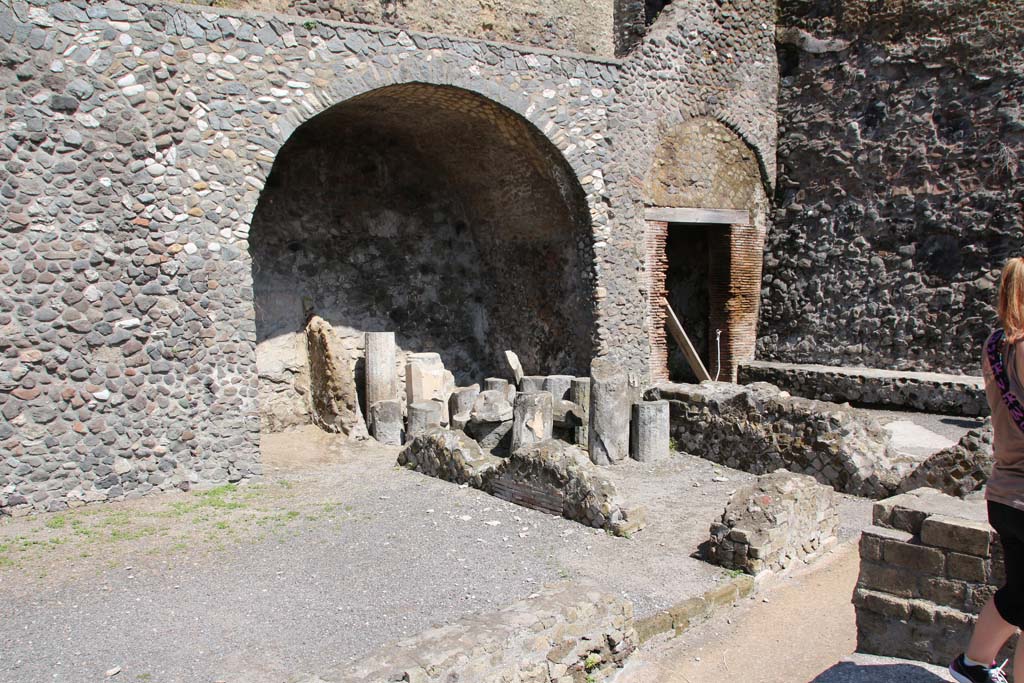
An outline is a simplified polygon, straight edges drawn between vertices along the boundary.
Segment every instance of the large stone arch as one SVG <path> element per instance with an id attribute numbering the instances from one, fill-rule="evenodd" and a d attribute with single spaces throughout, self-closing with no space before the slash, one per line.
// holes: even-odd
<path id="1" fill-rule="evenodd" d="M 502 373 L 504 349 L 516 350 L 528 372 L 584 372 L 595 349 L 593 243 L 587 199 L 568 160 L 534 124 L 500 103 L 465 88 L 408 81 L 362 91 L 298 124 L 279 151 L 262 189 L 249 234 L 264 426 L 272 429 L 306 421 L 306 401 L 303 395 L 304 358 L 299 334 L 310 313 L 326 318 L 338 333 L 348 362 L 357 369 L 365 331 L 395 331 L 402 352 L 437 351 L 461 384 Z"/>
<path id="2" fill-rule="evenodd" d="M 666 297 L 702 354 L 711 376 L 735 382 L 739 363 L 753 359 L 757 328 L 764 243 L 767 229 L 770 185 L 765 166 L 756 149 L 727 124 L 713 117 L 696 117 L 682 121 L 668 130 L 656 146 L 644 183 L 647 224 L 649 315 L 652 381 L 691 378 L 683 356 L 675 344 L 669 344 L 661 298 Z"/>

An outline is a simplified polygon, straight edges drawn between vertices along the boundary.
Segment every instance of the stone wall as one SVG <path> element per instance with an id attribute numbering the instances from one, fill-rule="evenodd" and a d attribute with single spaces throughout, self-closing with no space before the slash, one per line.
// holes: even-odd
<path id="1" fill-rule="evenodd" d="M 710 538 L 704 553 L 708 561 L 730 569 L 738 569 L 755 576 L 768 572 L 777 572 L 789 569 L 796 561 L 811 562 L 836 543 L 839 524 L 839 510 L 834 490 L 811 477 L 780 470 L 760 477 L 753 483 L 739 488 L 731 495 L 720 520 L 711 525 Z"/>
<path id="2" fill-rule="evenodd" d="M 342 102 L 393 86 L 412 83 L 471 92 L 476 105 L 510 114 L 494 126 L 513 137 L 524 131 L 561 158 L 539 169 L 566 206 L 583 217 L 552 261 L 535 265 L 574 279 L 568 290 L 556 285 L 551 310 L 530 311 L 500 326 L 540 340 L 563 304 L 581 310 L 565 292 L 586 292 L 594 327 L 579 355 L 605 356 L 625 367 L 637 393 L 650 375 L 642 186 L 663 136 L 694 116 L 719 120 L 749 145 L 771 185 L 775 134 L 775 62 L 772 2 L 764 0 L 711 4 L 676 1 L 662 11 L 647 40 L 623 62 L 398 30 L 171 4 L 40 0 L 0 5 L 0 79 L 6 115 L 0 121 L 0 217 L 6 229 L 0 240 L 0 415 L 0 511 L 59 508 L 69 502 L 134 496 L 152 489 L 222 482 L 257 475 L 259 382 L 274 383 L 291 406 L 308 386 L 301 334 L 279 334 L 282 353 L 257 372 L 258 317 L 253 290 L 266 272 L 254 236 L 270 234 L 254 217 L 281 149 L 302 125 Z M 488 206 L 478 191 L 453 197 L 440 173 L 423 202 L 439 210 L 407 216 L 447 234 Z M 272 259 L 306 252 L 310 279 L 320 255 L 279 236 Z M 532 263 L 531 245 L 516 243 L 495 246 Z M 528 151 L 498 172 L 534 168 Z M 344 179 L 351 170 L 314 165 L 323 178 Z M 287 316 L 316 313 L 292 298 Z M 472 254 L 472 247 L 456 236 L 454 250 Z M 299 196 L 292 204 L 314 215 L 316 211 Z M 461 280 L 453 285 L 458 297 L 473 287 Z M 367 227 L 388 231 L 387 215 Z M 564 372 L 570 368 L 547 367 L 534 372 Z M 419 275 L 441 283 L 438 272 Z M 439 134 L 425 121 L 424 134 Z"/>
<path id="3" fill-rule="evenodd" d="M 980 376 L 956 375 L 926 372 L 895 371 L 873 368 L 827 366 L 811 364 L 794 364 L 765 361 L 751 361 L 740 366 L 739 379 L 740 383 L 767 382 L 803 397 L 838 403 L 848 402 L 861 407 L 899 408 L 925 412 L 963 416 L 988 416 L 989 410 L 983 380 Z"/>
<path id="4" fill-rule="evenodd" d="M 946 665 L 963 650 L 969 638 L 975 618 L 987 600 L 1006 578 L 998 538 L 987 524 L 985 502 L 981 499 L 963 501 L 926 488 L 875 503 L 872 526 L 863 531 L 860 543 L 861 569 L 854 596 L 858 633 L 858 651 Z"/>
<path id="5" fill-rule="evenodd" d="M 871 416 L 845 406 L 793 397 L 771 385 L 758 383 L 745 386 L 722 383 L 705 382 L 699 385 L 665 384 L 648 391 L 648 398 L 670 400 L 672 432 L 679 449 L 727 466 L 756 474 L 766 474 L 781 468 L 808 475 L 842 492 L 868 497 L 883 498 L 892 494 L 917 463 L 912 458 L 896 453 L 890 443 L 890 436 Z"/>
<path id="6" fill-rule="evenodd" d="M 289 683 L 368 683 L 382 681 L 406 681 L 412 683 L 439 683 L 451 681 L 507 681 L 511 683 L 533 683 L 598 682 L 611 680 L 639 644 L 634 626 L 632 604 L 621 597 L 603 593 L 594 586 L 583 584 L 561 584 L 546 587 L 535 595 L 492 613 L 476 614 L 388 645 L 352 664 L 341 665 L 319 675 L 303 674 L 289 679 Z"/>
<path id="7" fill-rule="evenodd" d="M 779 29 L 780 91 L 778 210 L 767 248 L 758 357 L 765 360 L 978 374 L 979 347 L 996 321 L 993 309 L 998 273 L 1005 260 L 1024 249 L 1024 185 L 1020 182 L 1024 134 L 1024 67 L 1019 54 L 1024 35 L 1024 5 L 1013 0 L 886 0 L 783 1 Z"/>
<path id="8" fill-rule="evenodd" d="M 552 3 L 535 0 L 480 0 L 441 2 L 434 0 L 185 0 L 196 4 L 235 7 L 315 18 L 496 41 L 610 57 L 615 53 L 614 25 L 616 15 L 615 0 L 556 0 Z"/>

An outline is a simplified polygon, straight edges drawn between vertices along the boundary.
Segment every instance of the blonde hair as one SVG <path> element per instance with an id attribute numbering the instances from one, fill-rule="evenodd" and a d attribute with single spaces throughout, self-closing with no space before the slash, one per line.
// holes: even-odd
<path id="1" fill-rule="evenodd" d="M 1003 269 L 998 300 L 998 315 L 1006 335 L 1008 342 L 1014 343 L 1024 338 L 1024 258 L 1017 257 L 1009 260 Z"/>

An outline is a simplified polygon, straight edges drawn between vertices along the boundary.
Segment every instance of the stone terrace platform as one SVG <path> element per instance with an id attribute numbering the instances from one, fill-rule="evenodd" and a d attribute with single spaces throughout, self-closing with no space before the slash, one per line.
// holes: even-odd
<path id="1" fill-rule="evenodd" d="M 861 406 L 899 408 L 932 413 L 966 416 L 983 416 L 989 414 L 981 376 L 954 375 L 929 372 L 896 371 L 872 368 L 790 364 L 761 361 L 751 361 L 740 366 L 739 383 L 768 382 L 799 396 L 825 401 L 846 402 Z"/>

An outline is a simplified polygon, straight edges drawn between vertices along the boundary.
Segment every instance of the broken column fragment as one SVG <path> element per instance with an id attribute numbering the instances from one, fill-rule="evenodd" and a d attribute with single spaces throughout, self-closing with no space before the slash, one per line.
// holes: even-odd
<path id="1" fill-rule="evenodd" d="M 570 391 L 570 400 L 581 409 L 580 417 L 582 424 L 575 429 L 575 442 L 585 449 L 589 448 L 589 440 L 588 431 L 590 404 L 590 377 L 577 377 L 572 380 Z"/>
<path id="2" fill-rule="evenodd" d="M 507 380 L 499 378 L 486 378 L 484 381 L 484 390 L 491 391 L 500 391 L 504 395 L 506 400 L 510 405 L 514 405 L 514 400 L 517 392 L 515 384 L 510 384 Z"/>
<path id="3" fill-rule="evenodd" d="M 519 391 L 522 393 L 534 393 L 543 391 L 543 385 L 546 378 L 545 376 L 524 376 L 519 383 Z"/>
<path id="4" fill-rule="evenodd" d="M 480 386 L 476 384 L 467 387 L 462 387 L 455 389 L 449 398 L 448 407 L 450 418 L 450 426 L 454 429 L 464 429 L 470 418 L 470 414 L 476 399 L 480 392 Z"/>
<path id="5" fill-rule="evenodd" d="M 429 400 L 409 404 L 407 408 L 408 412 L 406 435 L 406 443 L 410 442 L 417 436 L 423 433 L 431 426 L 440 426 L 442 404 L 438 401 Z"/>
<path id="6" fill-rule="evenodd" d="M 576 442 L 576 434 L 582 423 L 582 409 L 570 400 L 555 400 L 553 404 L 553 438 L 572 444 Z"/>
<path id="7" fill-rule="evenodd" d="M 530 393 L 519 393 L 516 398 L 513 421 L 511 451 L 515 452 L 518 448 L 551 438 L 553 425 L 553 407 L 550 393 L 541 391 Z"/>
<path id="8" fill-rule="evenodd" d="M 394 400 L 399 398 L 396 368 L 396 353 L 395 336 L 393 332 L 366 332 L 365 337 L 365 398 L 368 412 L 376 402 Z"/>
<path id="9" fill-rule="evenodd" d="M 599 465 L 608 465 L 619 462 L 628 456 L 629 446 L 629 426 L 631 405 L 626 374 L 614 363 L 605 359 L 595 359 L 591 367 L 589 430 L 589 449 L 592 462 Z"/>
<path id="10" fill-rule="evenodd" d="M 448 400 L 455 387 L 454 376 L 444 366 L 438 353 L 412 353 L 408 354 L 406 370 L 406 392 L 407 404 L 433 400 L 441 403 L 441 424 L 446 426 L 449 422 Z"/>
<path id="11" fill-rule="evenodd" d="M 641 462 L 645 462 L 668 455 L 669 449 L 670 422 L 668 401 L 660 400 L 634 404 L 631 425 L 631 458 Z"/>
<path id="12" fill-rule="evenodd" d="M 497 454 L 506 454 L 510 446 L 513 412 L 512 405 L 505 400 L 503 392 L 496 390 L 482 391 L 476 398 L 467 427 L 467 432 L 480 443 L 481 447 Z"/>
<path id="13" fill-rule="evenodd" d="M 524 372 L 520 361 L 516 353 L 510 350 L 506 350 L 505 354 L 513 380 L 517 386 L 519 385 L 524 376 Z"/>
<path id="14" fill-rule="evenodd" d="M 376 401 L 369 409 L 372 436 L 380 443 L 390 445 L 402 445 L 402 431 L 403 423 L 401 402 L 397 399 Z"/>
<path id="15" fill-rule="evenodd" d="M 552 394 L 553 401 L 556 403 L 561 400 L 568 399 L 572 381 L 575 377 L 568 375 L 552 375 L 545 378 L 542 386 L 543 390 Z"/>

